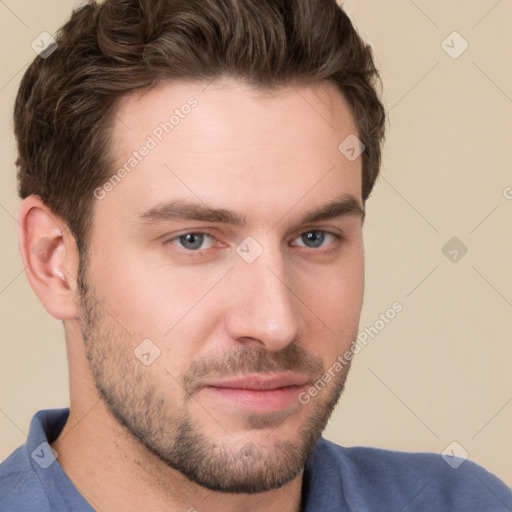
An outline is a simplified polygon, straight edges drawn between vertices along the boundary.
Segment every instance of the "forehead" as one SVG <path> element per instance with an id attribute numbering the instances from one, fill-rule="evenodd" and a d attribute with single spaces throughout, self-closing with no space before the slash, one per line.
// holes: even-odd
<path id="1" fill-rule="evenodd" d="M 264 143 L 265 133 L 270 141 L 274 135 L 270 121 L 277 121 L 288 128 L 280 135 L 291 142 L 295 136 L 297 144 L 314 143 L 325 136 L 326 131 L 357 133 L 357 128 L 347 102 L 341 91 L 332 82 L 324 82 L 298 87 L 287 86 L 271 89 L 258 88 L 243 81 L 229 78 L 211 82 L 189 82 L 179 81 L 164 83 L 148 91 L 138 91 L 124 97 L 118 105 L 115 117 L 114 142 L 124 142 L 131 150 L 138 142 L 139 130 L 159 138 L 160 127 L 167 122 L 171 123 L 174 137 L 178 141 L 181 134 L 193 132 L 198 136 L 208 134 L 208 140 L 213 144 L 221 138 L 223 142 L 242 143 L 249 137 L 257 137 Z M 185 123 L 181 123 L 191 112 L 195 114 Z M 169 134 L 164 128 L 164 136 Z"/>
<path id="2" fill-rule="evenodd" d="M 119 211 L 128 208 L 134 212 L 146 210 L 158 202 L 183 198 L 219 205 L 229 203 L 229 207 L 248 213 L 260 213 L 262 206 L 269 216 L 279 214 L 278 204 L 283 209 L 300 200 L 305 204 L 316 197 L 349 193 L 360 199 L 361 181 L 361 158 L 352 161 L 346 158 L 337 147 L 348 137 L 358 133 L 349 106 L 341 93 L 333 84 L 327 83 L 298 87 L 285 87 L 270 91 L 255 88 L 236 80 L 224 79 L 213 83 L 195 82 L 175 82 L 163 84 L 148 92 L 133 94 L 124 98 L 117 109 L 111 145 L 116 161 L 113 173 L 122 175 L 110 189 L 100 208 L 110 207 Z"/>

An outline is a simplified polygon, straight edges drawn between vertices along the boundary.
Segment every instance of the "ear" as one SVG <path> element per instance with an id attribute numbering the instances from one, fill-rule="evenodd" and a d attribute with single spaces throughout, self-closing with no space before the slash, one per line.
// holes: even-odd
<path id="1" fill-rule="evenodd" d="M 18 228 L 19 248 L 29 283 L 45 308 L 53 317 L 63 320 L 69 320 L 77 317 L 78 309 L 76 303 L 78 260 L 78 253 L 75 240 L 65 223 L 46 206 L 38 196 L 32 195 L 23 200 L 18 213 Z"/>

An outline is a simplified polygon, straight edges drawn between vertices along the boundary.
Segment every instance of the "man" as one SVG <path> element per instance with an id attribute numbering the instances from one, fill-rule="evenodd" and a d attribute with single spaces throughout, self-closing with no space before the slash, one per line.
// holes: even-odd
<path id="1" fill-rule="evenodd" d="M 467 461 L 455 471 L 435 454 L 409 454 L 366 448 L 342 448 L 320 437 L 342 390 L 350 367 L 363 296 L 363 226 L 365 205 L 378 173 L 385 112 L 374 90 L 377 73 L 370 53 L 335 0 L 109 0 L 79 8 L 60 32 L 56 45 L 32 63 L 22 80 L 15 109 L 21 206 L 19 214 L 21 251 L 30 284 L 49 313 L 64 322 L 69 364 L 71 409 L 38 412 L 33 419 L 27 443 L 0 465 L 0 510 L 49 511 L 278 511 L 425 511 L 512 510 L 512 496 L 497 478 Z"/>

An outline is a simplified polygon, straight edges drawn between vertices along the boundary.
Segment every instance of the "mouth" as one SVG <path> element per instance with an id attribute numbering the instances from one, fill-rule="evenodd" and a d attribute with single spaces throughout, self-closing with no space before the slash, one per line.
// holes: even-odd
<path id="1" fill-rule="evenodd" d="M 258 374 L 218 381 L 204 384 L 202 390 L 209 394 L 214 400 L 219 400 L 245 412 L 265 414 L 282 411 L 298 405 L 297 395 L 305 389 L 309 381 L 307 376 L 296 374 L 282 373 L 280 374 Z"/>

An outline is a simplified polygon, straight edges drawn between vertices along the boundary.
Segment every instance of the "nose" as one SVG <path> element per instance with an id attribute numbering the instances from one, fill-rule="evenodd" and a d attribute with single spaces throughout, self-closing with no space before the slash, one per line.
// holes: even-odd
<path id="1" fill-rule="evenodd" d="M 264 346 L 267 350 L 272 352 L 280 350 L 298 338 L 299 322 L 298 300 L 287 281 L 285 265 L 278 250 L 278 255 L 273 257 L 264 253 L 254 262 L 249 264 L 242 261 L 233 272 L 232 279 L 234 280 L 233 299 L 225 317 L 226 327 L 231 338 L 246 344 L 252 343 Z"/>

